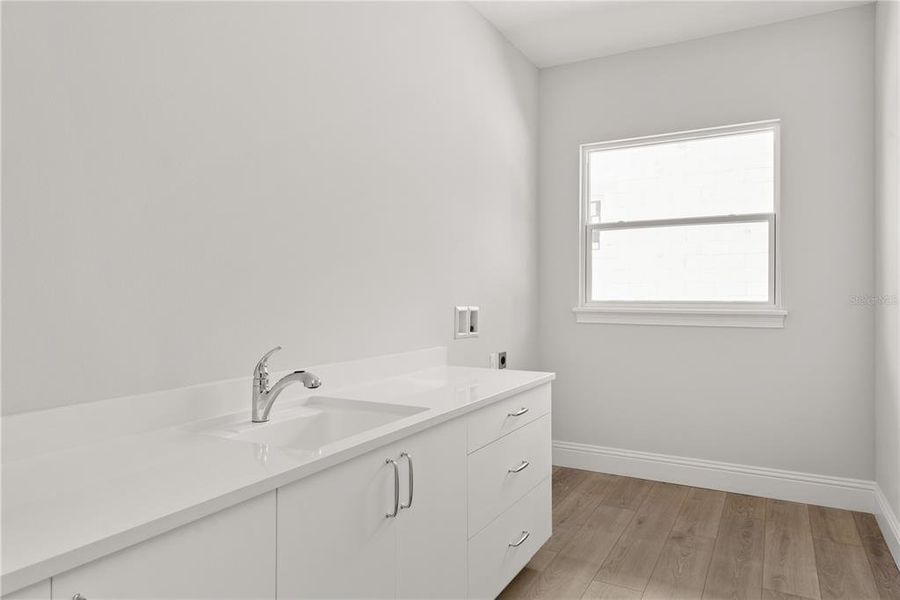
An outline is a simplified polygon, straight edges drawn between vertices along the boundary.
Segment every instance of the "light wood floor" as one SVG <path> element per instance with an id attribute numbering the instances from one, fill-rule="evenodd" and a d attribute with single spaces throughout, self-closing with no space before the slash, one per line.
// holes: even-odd
<path id="1" fill-rule="evenodd" d="M 504 599 L 522 598 L 647 599 L 676 598 L 785 600 L 878 599 L 900 600 L 900 575 L 872 514 L 866 514 L 578 470 L 553 467 L 553 536 L 500 595 Z"/>

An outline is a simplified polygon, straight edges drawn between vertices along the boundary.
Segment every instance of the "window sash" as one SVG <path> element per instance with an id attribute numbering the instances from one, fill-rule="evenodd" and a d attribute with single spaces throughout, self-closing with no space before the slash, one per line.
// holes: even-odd
<path id="1" fill-rule="evenodd" d="M 578 307 L 589 308 L 682 309 L 780 309 L 783 303 L 781 285 L 780 263 L 780 231 L 776 224 L 777 216 L 780 212 L 780 121 L 776 119 L 750 123 L 584 144 L 580 148 L 580 207 L 579 230 L 580 243 L 579 260 L 579 288 Z M 601 223 L 590 223 L 589 211 L 590 189 L 588 161 L 591 153 L 598 150 L 650 145 L 702 138 L 731 135 L 764 130 L 774 131 L 774 169 L 773 212 L 769 213 L 706 216 L 637 221 L 624 221 Z M 667 226 L 769 221 L 768 298 L 767 302 L 714 300 L 706 301 L 600 301 L 592 299 L 592 234 L 593 230 L 616 229 L 632 229 L 640 227 L 663 227 Z"/>
<path id="2" fill-rule="evenodd" d="M 585 224 L 584 229 L 584 246 L 582 250 L 585 262 L 584 275 L 584 297 L 581 305 L 587 307 L 650 307 L 654 306 L 679 307 L 704 307 L 717 306 L 740 307 L 776 307 L 776 217 L 774 213 L 759 213 L 757 214 L 712 216 L 638 221 L 624 221 L 608 223 Z M 704 225 L 738 223 L 761 223 L 768 222 L 768 298 L 767 302 L 745 301 L 723 301 L 719 300 L 699 301 L 660 300 L 606 301 L 592 299 L 593 284 L 592 277 L 593 271 L 592 232 L 598 230 L 616 230 L 646 228 L 659 228 L 689 225 Z"/>

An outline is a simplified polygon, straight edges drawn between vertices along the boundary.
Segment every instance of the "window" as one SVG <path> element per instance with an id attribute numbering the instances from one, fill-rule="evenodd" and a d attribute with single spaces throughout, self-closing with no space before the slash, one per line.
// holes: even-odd
<path id="1" fill-rule="evenodd" d="M 579 305 L 575 308 L 577 322 L 782 327 L 786 313 L 781 306 L 778 232 L 779 122 L 763 122 L 583 145 L 581 149 L 581 240 Z"/>

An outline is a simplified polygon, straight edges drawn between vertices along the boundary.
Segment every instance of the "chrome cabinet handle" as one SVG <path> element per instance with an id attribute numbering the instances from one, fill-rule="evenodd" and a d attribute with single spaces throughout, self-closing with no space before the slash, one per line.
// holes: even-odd
<path id="1" fill-rule="evenodd" d="M 508 414 L 509 417 L 516 417 L 521 416 L 528 412 L 529 409 L 526 407 L 522 407 L 517 411 L 509 413 Z"/>
<path id="2" fill-rule="evenodd" d="M 517 467 L 516 468 L 508 469 L 509 474 L 510 473 L 518 473 L 522 471 L 530 465 L 530 463 L 526 460 L 522 460 L 521 464 Z"/>
<path id="3" fill-rule="evenodd" d="M 408 472 L 408 483 L 409 487 L 408 496 L 408 503 L 399 505 L 401 509 L 411 508 L 413 501 L 414 478 L 413 463 L 410 453 L 404 452 L 399 457 L 407 459 L 409 471 Z"/>
<path id="4" fill-rule="evenodd" d="M 513 543 L 508 544 L 509 547 L 518 547 L 526 541 L 531 534 L 527 531 L 523 530 L 520 539 Z"/>
<path id="5" fill-rule="evenodd" d="M 72 596 L 72 600 L 86 600 L 88 599 L 79 593 L 77 593 Z"/>
<path id="6" fill-rule="evenodd" d="M 392 459 L 386 459 L 386 464 L 392 464 L 394 475 L 394 499 L 393 512 L 384 514 L 386 518 L 392 518 L 396 517 L 399 511 L 399 470 L 397 462 Z"/>

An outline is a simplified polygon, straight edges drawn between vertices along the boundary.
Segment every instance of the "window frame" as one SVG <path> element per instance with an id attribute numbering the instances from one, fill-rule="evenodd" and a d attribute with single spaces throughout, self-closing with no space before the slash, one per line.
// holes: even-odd
<path id="1" fill-rule="evenodd" d="M 783 327 L 786 313 L 783 307 L 783 289 L 781 275 L 782 254 L 780 216 L 780 119 L 761 121 L 583 144 L 579 148 L 579 282 L 577 303 L 574 311 L 578 323 L 605 323 L 757 327 Z M 774 189 L 772 213 L 713 215 L 605 223 L 590 223 L 590 188 L 588 163 L 591 152 L 733 135 L 770 130 L 773 134 Z M 737 223 L 742 222 L 769 222 L 769 291 L 767 302 L 733 301 L 599 301 L 591 299 L 592 281 L 592 233 L 596 231 L 720 223 Z"/>

